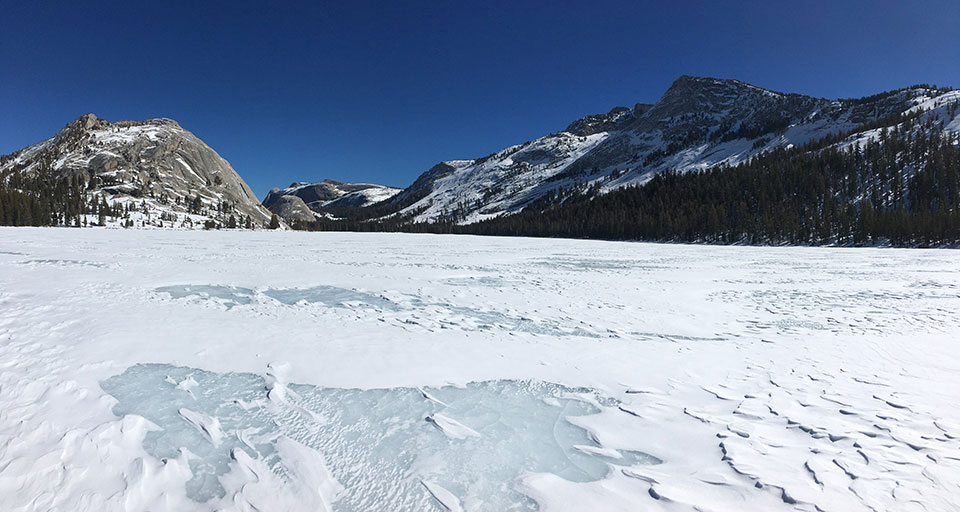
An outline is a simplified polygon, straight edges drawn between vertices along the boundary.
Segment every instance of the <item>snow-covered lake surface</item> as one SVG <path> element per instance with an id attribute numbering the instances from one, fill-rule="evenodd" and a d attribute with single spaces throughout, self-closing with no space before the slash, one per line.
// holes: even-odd
<path id="1" fill-rule="evenodd" d="M 262 232 L 195 232 L 0 228 L 0 510 L 328 510 L 332 511 L 513 510 L 956 510 L 960 506 L 960 252 L 947 250 L 724 247 L 425 235 Z"/>

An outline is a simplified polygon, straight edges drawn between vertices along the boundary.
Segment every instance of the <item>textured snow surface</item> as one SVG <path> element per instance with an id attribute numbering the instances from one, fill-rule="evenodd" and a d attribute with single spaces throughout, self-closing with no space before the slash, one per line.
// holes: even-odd
<path id="1" fill-rule="evenodd" d="M 562 510 L 953 510 L 960 507 L 960 411 L 960 252 L 939 250 L 725 247 L 422 235 L 271 232 L 195 232 L 0 228 L 0 510 Z"/>

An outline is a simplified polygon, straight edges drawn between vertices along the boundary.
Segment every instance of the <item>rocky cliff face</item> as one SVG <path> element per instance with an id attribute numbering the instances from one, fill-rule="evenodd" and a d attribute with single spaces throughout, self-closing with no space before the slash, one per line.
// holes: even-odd
<path id="1" fill-rule="evenodd" d="M 317 214 L 311 210 L 301 198 L 295 195 L 281 195 L 271 198 L 268 208 L 274 213 L 286 221 L 291 222 L 297 221 L 304 222 L 310 222 L 315 220 Z"/>
<path id="2" fill-rule="evenodd" d="M 636 122 L 636 120 L 654 105 L 638 103 L 632 110 L 625 107 L 616 107 L 606 114 L 593 115 L 584 117 L 575 121 L 568 126 L 565 131 L 575 135 L 582 136 L 592 135 L 597 133 L 621 130 Z"/>
<path id="3" fill-rule="evenodd" d="M 869 129 L 869 122 L 910 111 L 923 103 L 954 94 L 924 86 L 915 87 L 854 100 L 832 100 L 771 91 L 735 80 L 684 76 L 676 80 L 655 105 L 639 104 L 632 108 L 617 107 L 605 114 L 588 116 L 573 122 L 563 131 L 520 144 L 479 159 L 450 161 L 438 164 L 419 177 L 414 184 L 387 201 L 388 208 L 377 208 L 377 214 L 387 211 L 418 221 L 448 221 L 467 223 L 518 211 L 531 203 L 562 190 L 591 187 L 607 190 L 644 183 L 655 175 L 668 170 L 686 171 L 740 163 L 758 154 L 784 147 L 799 146 L 831 135 L 846 134 Z"/>
<path id="4" fill-rule="evenodd" d="M 201 227 L 209 219 L 224 225 L 232 215 L 241 226 L 248 217 L 252 226 L 259 227 L 269 223 L 270 213 L 260 205 L 255 195 L 228 162 L 202 141 L 171 119 L 158 119 L 110 123 L 92 114 L 87 114 L 69 123 L 52 138 L 17 152 L 0 164 L 0 176 L 14 172 L 30 173 L 51 172 L 58 177 L 80 179 L 90 193 L 101 196 L 109 202 L 134 203 L 144 226 L 159 225 L 178 227 Z"/>
<path id="5" fill-rule="evenodd" d="M 261 204 L 281 217 L 289 221 L 298 220 L 304 221 L 313 220 L 314 216 L 311 211 L 321 216 L 328 211 L 343 208 L 360 208 L 389 199 L 399 193 L 402 189 L 373 184 L 347 183 L 328 179 L 317 183 L 295 182 L 285 189 L 273 188 Z"/>

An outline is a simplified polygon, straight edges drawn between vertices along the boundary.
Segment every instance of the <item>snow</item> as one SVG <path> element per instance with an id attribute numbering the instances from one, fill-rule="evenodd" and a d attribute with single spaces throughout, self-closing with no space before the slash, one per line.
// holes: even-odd
<path id="1" fill-rule="evenodd" d="M 386 200 L 398 194 L 403 189 L 374 185 L 370 185 L 370 188 L 344 194 L 334 200 L 323 203 L 328 204 L 332 202 L 345 200 L 349 201 L 354 198 L 358 198 L 363 199 L 357 204 L 367 205 L 372 204 Z"/>
<path id="2" fill-rule="evenodd" d="M 960 90 L 949 91 L 933 97 L 925 96 L 919 97 L 915 99 L 916 105 L 908 109 L 906 113 L 913 113 L 920 109 L 927 111 L 938 109 L 960 102 Z"/>
<path id="3" fill-rule="evenodd" d="M 661 172 L 703 170 L 722 165 L 737 165 L 765 152 L 781 148 L 799 147 L 827 136 L 847 133 L 862 125 L 870 116 L 854 103 L 805 97 L 806 110 L 782 131 L 772 131 L 755 138 L 742 138 L 724 141 L 719 132 L 732 133 L 758 114 L 769 115 L 761 110 L 785 95 L 733 80 L 696 78 L 692 80 L 717 87 L 718 91 L 688 97 L 666 94 L 655 106 L 640 117 L 641 123 L 620 131 L 599 132 L 583 137 L 567 132 L 556 133 L 507 148 L 478 160 L 451 160 L 444 163 L 453 168 L 450 173 L 434 179 L 424 197 L 402 211 L 420 222 L 444 220 L 467 224 L 517 212 L 536 200 L 560 190 L 598 185 L 603 193 L 626 186 L 642 185 Z M 946 133 L 960 132 L 960 116 L 948 117 L 952 106 L 960 100 L 960 91 L 951 91 L 937 95 L 931 90 L 914 88 L 897 93 L 897 97 L 911 106 L 901 113 L 909 114 L 921 108 L 928 112 L 920 120 L 942 122 Z M 676 131 L 696 133 L 698 123 L 708 134 L 692 143 L 678 141 Z M 868 130 L 850 137 L 863 142 L 879 135 L 879 130 Z M 887 115 L 876 109 L 874 115 Z"/>
<path id="4" fill-rule="evenodd" d="M 0 510 L 708 510 L 950 510 L 960 507 L 960 346 L 960 252 L 941 250 L 722 247 L 565 240 L 393 234 L 0 228 Z"/>
<path id="5" fill-rule="evenodd" d="M 267 210 L 263 208 L 225 161 L 191 134 L 169 119 L 153 119 L 134 123 L 125 122 L 93 128 L 82 132 L 68 132 L 72 136 L 79 136 L 78 141 L 64 142 L 60 140 L 65 132 L 21 151 L 15 159 L 0 168 L 0 174 L 29 161 L 25 170 L 29 171 L 36 168 L 40 156 L 55 158 L 52 167 L 61 172 L 92 172 L 90 165 L 95 159 L 112 157 L 118 160 L 115 167 L 96 167 L 98 180 L 93 182 L 94 189 L 87 189 L 91 200 L 105 200 L 111 205 L 133 205 L 137 209 L 121 218 L 107 218 L 104 223 L 111 227 L 125 227 L 130 220 L 136 228 L 189 229 L 204 229 L 208 220 L 223 226 L 233 214 L 242 226 L 245 217 L 250 216 L 254 228 L 265 227 L 270 218 Z M 220 175 L 223 186 L 207 187 L 208 181 L 196 171 L 191 150 L 175 154 L 171 161 L 164 156 L 178 145 L 170 146 L 170 142 L 181 143 L 215 159 L 213 169 L 206 169 L 211 176 Z M 197 194 L 203 198 L 204 206 L 200 213 L 189 213 L 188 204 Z M 227 212 L 214 211 L 225 200 L 235 208 Z M 98 216 L 87 214 L 81 222 L 100 224 Z M 158 147 L 161 142 L 165 144 L 164 150 L 155 153 L 147 150 Z"/>
<path id="6" fill-rule="evenodd" d="M 179 163 L 187 170 L 196 175 L 196 174 L 193 170 L 193 169 L 182 157 L 178 155 L 175 160 Z"/>
<path id="7" fill-rule="evenodd" d="M 464 439 L 470 437 L 480 437 L 479 433 L 455 420 L 439 413 L 425 417 L 427 422 L 432 424 L 445 435 L 452 439 Z"/>
<path id="8" fill-rule="evenodd" d="M 462 512 L 462 507 L 459 500 L 451 492 L 436 484 L 428 481 L 422 481 L 423 485 L 434 498 L 438 501 L 445 511 L 452 512 Z"/>
<path id="9" fill-rule="evenodd" d="M 954 117 L 950 118 L 950 109 L 960 104 L 960 91 L 950 91 L 932 98 L 928 97 L 921 97 L 916 99 L 917 105 L 907 110 L 906 114 L 916 114 L 919 109 L 923 110 L 922 114 L 912 122 L 915 126 L 914 131 L 918 132 L 923 130 L 922 126 L 926 123 L 937 122 L 943 122 L 943 134 L 950 135 L 960 132 L 960 114 L 954 114 Z M 884 130 L 889 131 L 896 128 L 903 128 L 904 122 L 891 127 L 867 130 L 852 135 L 835 146 L 841 149 L 847 149 L 851 147 L 864 148 L 871 142 L 879 141 Z"/>
<path id="10" fill-rule="evenodd" d="M 156 141 L 160 137 L 164 130 L 172 130 L 177 128 L 155 124 L 142 124 L 138 125 L 112 127 L 107 129 L 90 132 L 93 134 L 93 141 L 101 143 L 105 145 L 120 145 L 129 144 L 139 139 L 145 139 L 151 141 Z"/>
<path id="11" fill-rule="evenodd" d="M 386 200 L 398 194 L 403 189 L 368 183 L 342 183 L 329 180 L 320 183 L 325 184 L 328 189 L 336 192 L 336 198 L 319 202 L 321 206 L 346 200 L 349 204 L 358 204 L 363 206 Z M 298 191 L 316 186 L 317 183 L 298 182 L 277 192 L 282 195 L 298 195 Z M 347 185 L 343 188 L 360 187 L 368 187 L 351 192 L 341 189 L 339 185 Z"/>
<path id="12" fill-rule="evenodd" d="M 220 426 L 218 418 L 213 417 L 184 408 L 177 410 L 181 417 L 202 433 L 207 440 L 215 446 L 219 446 L 221 444 L 224 434 Z"/>
<path id="13" fill-rule="evenodd" d="M 489 200 L 484 200 L 482 209 L 469 211 L 462 223 L 476 222 L 508 212 L 515 212 L 525 196 L 535 198 L 538 192 L 554 191 L 558 186 L 569 186 L 577 180 L 566 179 L 553 182 L 549 179 L 555 176 L 597 147 L 611 135 L 607 131 L 583 137 L 561 132 L 502 150 L 483 161 L 467 160 L 452 160 L 444 163 L 455 169 L 450 175 L 440 178 L 434 183 L 432 192 L 425 198 L 404 209 L 407 213 L 416 212 L 415 221 L 428 221 L 442 218 L 460 205 L 470 206 L 473 201 L 480 200 L 488 193 L 493 194 Z"/>

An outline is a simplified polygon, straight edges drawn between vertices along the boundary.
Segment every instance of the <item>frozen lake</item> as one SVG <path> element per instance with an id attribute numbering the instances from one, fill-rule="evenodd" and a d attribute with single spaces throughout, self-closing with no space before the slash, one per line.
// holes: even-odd
<path id="1" fill-rule="evenodd" d="M 426 235 L 258 232 L 195 232 L 0 228 L 0 510 L 438 510 L 955 510 L 960 504 L 960 251 L 943 250 L 728 247 Z"/>

